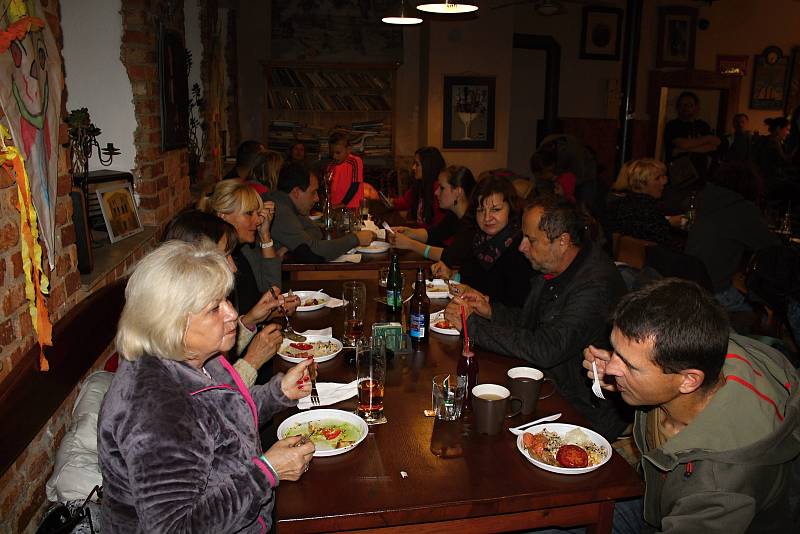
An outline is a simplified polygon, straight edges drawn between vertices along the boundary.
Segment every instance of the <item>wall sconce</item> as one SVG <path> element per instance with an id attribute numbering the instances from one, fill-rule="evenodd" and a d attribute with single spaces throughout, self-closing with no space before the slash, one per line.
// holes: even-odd
<path id="1" fill-rule="evenodd" d="M 65 121 L 68 125 L 71 153 L 70 165 L 74 183 L 83 191 L 84 196 L 88 201 L 88 179 L 89 167 L 88 162 L 96 148 L 99 161 L 104 166 L 111 165 L 113 157 L 122 153 L 111 143 L 107 143 L 105 147 L 101 149 L 97 137 L 103 132 L 91 122 L 90 115 L 86 107 L 70 111 Z"/>

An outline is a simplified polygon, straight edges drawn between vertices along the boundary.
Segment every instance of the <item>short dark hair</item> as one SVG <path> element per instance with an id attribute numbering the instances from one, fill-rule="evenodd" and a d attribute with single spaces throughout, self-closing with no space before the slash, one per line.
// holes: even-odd
<path id="1" fill-rule="evenodd" d="M 334 131 L 329 137 L 329 147 L 332 147 L 343 142 L 346 146 L 350 146 L 349 136 L 344 132 L 338 131 Z"/>
<path id="2" fill-rule="evenodd" d="M 749 120 L 749 116 L 745 113 L 736 113 L 733 117 L 734 122 L 737 118 L 742 117 L 743 117 Z"/>
<path id="3" fill-rule="evenodd" d="M 494 194 L 500 194 L 505 202 L 509 203 L 510 211 L 510 220 L 519 220 L 521 209 L 521 204 L 518 193 L 511 180 L 507 176 L 491 174 L 479 181 L 473 191 L 471 198 L 471 213 L 475 213 L 482 204 L 485 199 Z"/>
<path id="4" fill-rule="evenodd" d="M 543 211 L 539 224 L 539 230 L 543 231 L 551 242 L 558 238 L 561 234 L 567 233 L 575 246 L 581 246 L 586 238 L 588 230 L 588 223 L 586 215 L 576 206 L 564 198 L 556 195 L 546 195 L 532 199 L 525 208 L 526 213 L 539 206 Z"/>
<path id="5" fill-rule="evenodd" d="M 704 372 L 705 376 L 702 388 L 708 388 L 717 383 L 727 354 L 729 332 L 730 328 L 726 313 L 713 297 L 695 282 L 674 278 L 665 278 L 652 283 L 644 288 L 624 296 L 616 307 L 612 319 L 614 325 L 625 338 L 641 343 L 652 338 L 654 347 L 652 354 L 653 361 L 666 373 L 676 373 L 688 369 L 698 369 Z"/>
<path id="6" fill-rule="evenodd" d="M 700 101 L 699 98 L 696 93 L 695 93 L 691 91 L 683 91 L 678 97 L 676 101 L 676 105 L 678 105 L 683 98 L 688 97 L 694 100 L 695 105 L 699 105 Z"/>
<path id="7" fill-rule="evenodd" d="M 207 239 L 216 244 L 220 241 L 223 236 L 227 237 L 227 245 L 226 254 L 230 254 L 236 247 L 238 243 L 237 233 L 235 227 L 214 214 L 192 208 L 181 211 L 168 223 L 162 237 L 162 241 L 177 240 L 190 243 L 197 244 Z"/>
<path id="8" fill-rule="evenodd" d="M 788 127 L 790 123 L 789 120 L 782 116 L 777 117 L 769 118 L 764 120 L 764 124 L 768 126 L 769 133 L 773 133 L 782 128 Z"/>
<path id="9" fill-rule="evenodd" d="M 236 162 L 237 166 L 241 166 L 250 168 L 254 168 L 264 163 L 265 160 L 266 148 L 260 141 L 254 140 L 247 140 L 242 142 L 237 149 Z"/>
<path id="10" fill-rule="evenodd" d="M 295 187 L 299 187 L 303 191 L 307 190 L 310 184 L 310 174 L 307 168 L 303 165 L 297 162 L 292 162 L 283 166 L 280 171 L 277 184 L 277 189 L 289 194 Z"/>

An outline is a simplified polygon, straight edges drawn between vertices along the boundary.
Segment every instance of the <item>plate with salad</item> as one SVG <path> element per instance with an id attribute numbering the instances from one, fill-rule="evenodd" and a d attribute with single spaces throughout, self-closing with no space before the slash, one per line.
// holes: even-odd
<path id="1" fill-rule="evenodd" d="M 296 414 L 283 421 L 277 429 L 277 435 L 279 439 L 301 435 L 313 442 L 316 448 L 314 456 L 319 457 L 333 456 L 345 453 L 353 449 L 363 441 L 368 433 L 368 427 L 366 422 L 354 413 L 332 409 L 315 409 Z"/>

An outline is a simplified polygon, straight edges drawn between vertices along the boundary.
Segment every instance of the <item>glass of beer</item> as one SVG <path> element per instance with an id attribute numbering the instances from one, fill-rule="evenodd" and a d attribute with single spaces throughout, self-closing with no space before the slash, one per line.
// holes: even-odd
<path id="1" fill-rule="evenodd" d="M 357 340 L 362 337 L 364 328 L 364 322 L 366 310 L 366 287 L 364 282 L 356 281 L 348 281 L 343 284 L 342 296 L 344 315 L 344 330 L 343 343 L 347 346 L 354 347 Z"/>
<path id="2" fill-rule="evenodd" d="M 369 424 L 380 424 L 386 422 L 384 411 L 384 399 L 387 355 L 385 338 L 376 336 L 372 338 L 361 338 L 356 343 L 356 360 L 358 403 L 357 414 Z"/>

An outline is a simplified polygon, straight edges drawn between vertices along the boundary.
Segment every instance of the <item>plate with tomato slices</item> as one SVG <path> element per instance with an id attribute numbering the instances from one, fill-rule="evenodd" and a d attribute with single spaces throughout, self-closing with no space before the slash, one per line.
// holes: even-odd
<path id="1" fill-rule="evenodd" d="M 332 359 L 341 352 L 343 346 L 340 340 L 331 337 L 316 335 L 306 335 L 306 342 L 298 342 L 292 341 L 287 338 L 284 339 L 278 352 L 279 356 L 292 363 L 299 363 L 312 356 L 318 364 Z"/>
<path id="2" fill-rule="evenodd" d="M 440 310 L 439 312 L 432 313 L 430 316 L 430 330 L 441 334 L 457 336 L 461 334 L 454 326 L 445 319 L 444 310 Z"/>
<path id="3" fill-rule="evenodd" d="M 363 441 L 369 431 L 367 423 L 354 413 L 332 409 L 314 409 L 293 415 L 282 422 L 277 429 L 277 435 L 280 440 L 292 436 L 302 435 L 313 442 L 316 448 L 314 453 L 315 457 L 333 456 L 345 453 L 353 449 Z"/>
<path id="4" fill-rule="evenodd" d="M 573 475 L 591 472 L 606 464 L 612 456 L 611 444 L 601 435 L 587 428 L 565 423 L 544 423 L 526 429 L 524 433 L 517 437 L 517 448 L 524 457 L 537 467 L 553 473 Z"/>

